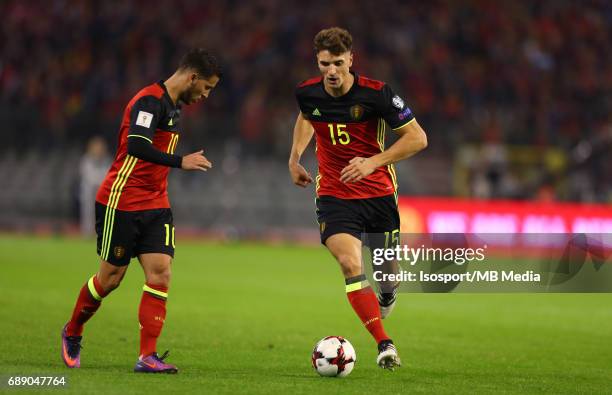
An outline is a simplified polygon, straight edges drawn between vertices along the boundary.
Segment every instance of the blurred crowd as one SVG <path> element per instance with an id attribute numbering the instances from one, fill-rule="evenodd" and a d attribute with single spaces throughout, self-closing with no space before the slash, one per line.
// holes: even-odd
<path id="1" fill-rule="evenodd" d="M 322 28 L 337 25 L 347 28 L 354 36 L 355 71 L 387 82 L 405 99 L 429 135 L 431 154 L 447 155 L 462 143 L 525 144 L 573 150 L 581 141 L 597 139 L 612 121 L 612 2 L 605 0 L 578 1 L 556 0 L 495 2 L 486 0 L 446 1 L 337 0 L 304 2 L 280 0 L 230 1 L 177 0 L 173 1 L 11 0 L 0 2 L 0 114 L 3 125 L 4 146 L 19 149 L 36 146 L 45 148 L 77 144 L 84 147 L 90 136 L 101 135 L 114 146 L 119 118 L 128 99 L 146 84 L 170 76 L 185 49 L 196 45 L 217 51 L 225 66 L 225 77 L 203 108 L 187 108 L 183 118 L 188 132 L 181 142 L 189 145 L 238 150 L 244 155 L 285 158 L 289 149 L 293 123 L 298 110 L 293 93 L 296 83 L 317 74 L 312 47 L 313 35 Z"/>

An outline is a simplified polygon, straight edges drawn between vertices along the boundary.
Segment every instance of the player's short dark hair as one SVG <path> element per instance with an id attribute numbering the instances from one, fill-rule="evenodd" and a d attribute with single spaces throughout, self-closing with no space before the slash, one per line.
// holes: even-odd
<path id="1" fill-rule="evenodd" d="M 339 27 L 332 27 L 321 31 L 314 37 L 314 48 L 316 53 L 327 50 L 333 55 L 339 55 L 352 50 L 352 36 L 348 31 Z"/>
<path id="2" fill-rule="evenodd" d="M 198 75 L 204 78 L 208 78 L 214 76 L 221 78 L 223 74 L 219 63 L 217 59 L 213 54 L 206 50 L 201 48 L 193 48 L 186 53 L 181 60 L 179 66 L 179 70 L 192 69 L 196 71 Z"/>

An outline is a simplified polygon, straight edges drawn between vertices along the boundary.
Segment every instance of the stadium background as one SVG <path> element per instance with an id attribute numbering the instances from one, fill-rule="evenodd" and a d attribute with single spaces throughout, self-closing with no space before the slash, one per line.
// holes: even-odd
<path id="1" fill-rule="evenodd" d="M 271 0 L 249 1 L 11 1 L 0 1 L 0 121 L 3 129 L 0 150 L 0 269 L 2 349 L 6 351 L 0 366 L 0 373 L 65 373 L 57 354 L 57 336 L 81 284 L 96 268 L 91 222 L 83 221 L 85 238 L 77 237 L 86 206 L 114 151 L 119 120 L 127 100 L 143 86 L 170 75 L 185 49 L 196 45 L 216 50 L 225 64 L 225 77 L 206 103 L 185 108 L 178 154 L 203 148 L 215 167 L 205 174 L 171 171 L 169 193 L 176 219 L 179 264 L 175 265 L 171 316 L 161 341 L 178 352 L 172 361 L 187 369 L 178 381 L 115 376 L 129 371 L 138 337 L 133 319 L 142 279 L 135 268 L 90 325 L 86 347 L 89 368 L 71 376 L 74 392 L 130 393 L 145 390 L 269 393 L 273 391 L 363 393 L 363 385 L 380 392 L 491 392 L 502 388 L 509 392 L 605 392 L 610 379 L 610 333 L 609 295 L 401 295 L 403 306 L 389 322 L 408 366 L 400 375 L 382 376 L 373 367 L 374 351 L 343 298 L 341 280 L 330 256 L 318 245 L 312 188 L 305 191 L 292 185 L 286 166 L 297 108 L 293 94 L 296 83 L 318 73 L 312 51 L 312 36 L 322 28 L 339 24 L 354 34 L 355 71 L 388 82 L 408 103 L 428 135 L 429 148 L 397 166 L 405 230 L 482 231 L 516 230 L 612 232 L 612 174 L 610 163 L 612 125 L 612 4 L 608 1 L 363 1 L 307 2 Z M 307 355 L 315 340 L 331 333 L 349 336 L 362 360 L 348 381 L 314 383 Z M 315 247 L 269 246 L 268 241 L 309 242 Z M 316 173 L 312 147 L 305 159 L 306 168 Z M 263 240 L 263 244 L 221 242 L 252 239 Z M 244 389 L 245 379 L 261 386 Z"/>
<path id="2" fill-rule="evenodd" d="M 216 168 L 205 175 L 174 171 L 170 178 L 170 194 L 179 229 L 203 230 L 230 237 L 257 237 L 278 234 L 291 239 L 313 230 L 313 192 L 292 187 L 286 165 L 297 108 L 293 92 L 296 83 L 317 74 L 311 37 L 322 27 L 339 24 L 354 33 L 355 71 L 386 81 L 406 99 L 429 136 L 428 151 L 398 165 L 400 194 L 546 201 L 611 202 L 612 180 L 609 157 L 612 128 L 612 21 L 610 2 L 537 1 L 502 4 L 484 1 L 448 2 L 338 1 L 330 8 L 326 2 L 301 3 L 267 0 L 243 2 L 35 1 L 10 1 L 0 4 L 3 22 L 0 28 L 0 115 L 3 127 L 0 168 L 4 185 L 0 193 L 1 229 L 65 231 L 78 222 L 80 162 L 89 140 L 98 135 L 106 144 L 109 156 L 114 153 L 119 120 L 126 102 L 139 88 L 171 74 L 185 48 L 197 45 L 216 50 L 225 63 L 226 76 L 206 104 L 185 108 L 179 153 L 187 153 L 203 147 Z M 306 158 L 310 172 L 316 172 L 312 148 Z"/>

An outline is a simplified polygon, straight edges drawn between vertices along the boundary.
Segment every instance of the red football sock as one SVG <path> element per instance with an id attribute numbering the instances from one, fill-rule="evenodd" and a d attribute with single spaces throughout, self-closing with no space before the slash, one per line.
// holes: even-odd
<path id="1" fill-rule="evenodd" d="M 81 289 L 71 318 L 66 328 L 66 336 L 81 336 L 83 331 L 83 326 L 93 315 L 98 309 L 102 300 L 109 293 L 104 291 L 100 284 L 96 275 L 93 275 Z"/>
<path id="2" fill-rule="evenodd" d="M 166 303 L 168 288 L 163 286 L 146 283 L 143 288 L 143 293 L 139 309 L 140 335 L 140 356 L 144 357 L 156 352 L 156 342 L 162 330 L 166 315 Z"/>
<path id="3" fill-rule="evenodd" d="M 346 279 L 346 288 L 347 296 L 354 310 L 357 314 L 366 328 L 376 340 L 377 344 L 384 340 L 389 339 L 383 327 L 381 317 L 378 301 L 374 292 L 365 279 L 364 275 Z"/>

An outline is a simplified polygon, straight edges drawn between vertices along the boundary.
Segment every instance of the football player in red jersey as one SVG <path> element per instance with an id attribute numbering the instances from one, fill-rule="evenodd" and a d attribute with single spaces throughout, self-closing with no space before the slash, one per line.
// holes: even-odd
<path id="1" fill-rule="evenodd" d="M 403 100 L 386 84 L 357 74 L 350 70 L 353 59 L 351 35 L 344 29 L 333 27 L 319 32 L 313 39 L 320 76 L 300 83 L 295 91 L 300 110 L 294 129 L 293 142 L 289 162 L 289 169 L 293 182 L 304 188 L 314 180 L 300 163 L 301 156 L 314 134 L 319 170 L 316 178 L 317 212 L 322 242 L 339 263 L 345 279 L 347 296 L 352 307 L 378 344 L 377 365 L 390 370 L 401 364 L 393 342 L 386 333 L 381 320 L 389 314 L 395 303 L 395 287 L 376 296 L 366 279 L 362 267 L 362 234 L 367 233 L 382 235 L 387 241 L 398 242 L 400 223 L 397 205 L 397 187 L 394 163 L 412 156 L 427 146 L 426 135 Z M 387 123 L 400 138 L 385 151 L 384 136 Z"/>
<path id="2" fill-rule="evenodd" d="M 97 251 L 101 259 L 99 271 L 82 286 L 71 318 L 62 330 L 62 358 L 69 368 L 80 368 L 80 355 L 83 326 L 98 309 L 103 298 L 119 286 L 132 257 L 137 257 L 144 271 L 145 283 L 139 309 L 140 337 L 140 353 L 134 371 L 148 373 L 178 373 L 178 368 L 163 361 L 166 355 L 158 356 L 156 344 L 166 318 L 166 302 L 171 274 L 171 266 L 175 245 L 173 219 L 167 194 L 167 177 L 171 167 L 184 169 L 205 171 L 212 166 L 201 150 L 183 157 L 174 154 L 179 138 L 181 106 L 196 103 L 206 99 L 217 84 L 222 75 L 218 60 L 204 49 L 193 49 L 183 57 L 177 70 L 171 77 L 145 87 L 134 96 L 126 106 L 119 130 L 117 151 L 112 165 L 97 194 L 96 211 Z"/>

